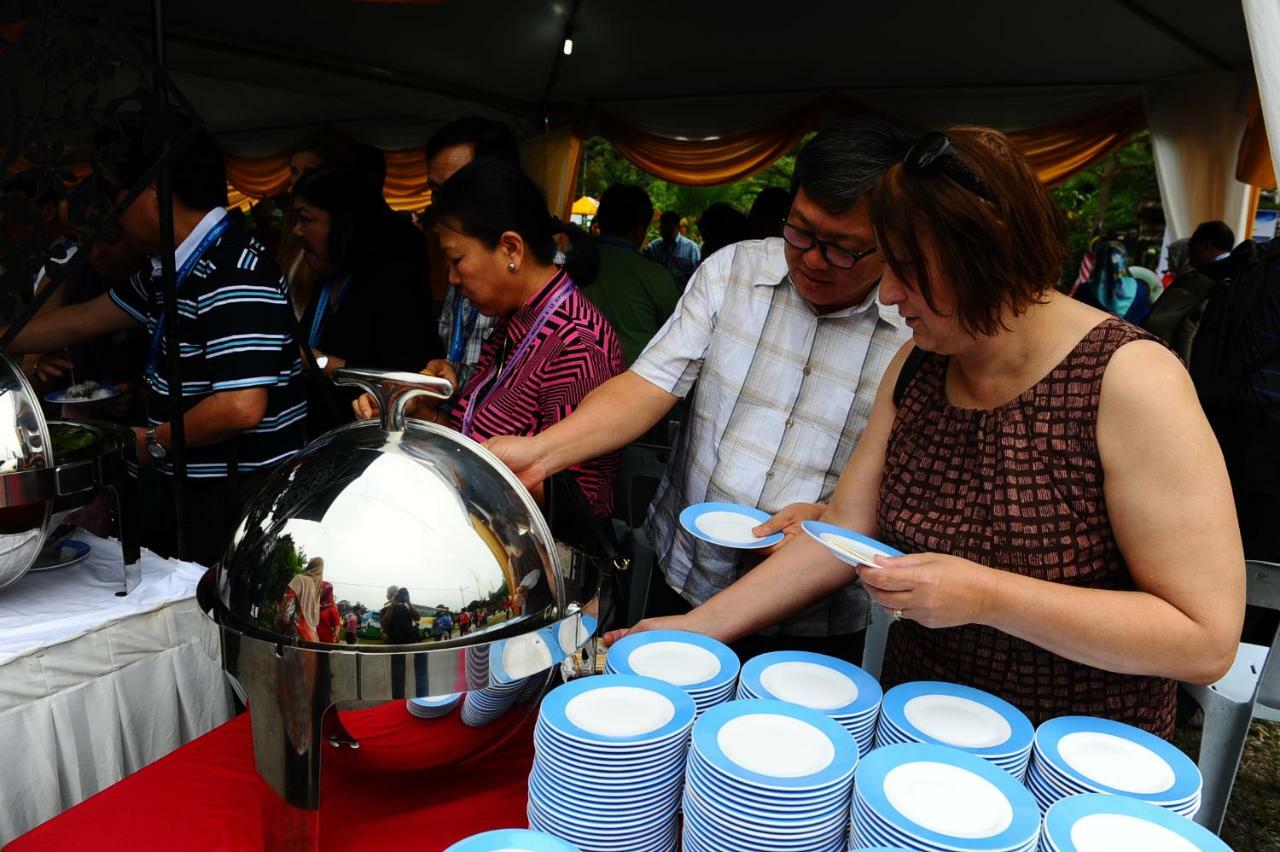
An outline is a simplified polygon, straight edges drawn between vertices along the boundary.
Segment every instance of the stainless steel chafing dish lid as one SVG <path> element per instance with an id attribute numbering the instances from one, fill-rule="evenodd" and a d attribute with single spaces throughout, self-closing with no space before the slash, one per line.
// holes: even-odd
<path id="1" fill-rule="evenodd" d="M 496 642 L 523 644 L 583 645 L 595 623 L 578 612 L 597 592 L 589 580 L 566 577 L 547 523 L 529 493 L 507 467 L 475 441 L 447 428 L 403 417 L 406 402 L 419 395 L 447 398 L 453 390 L 447 381 L 412 374 L 348 369 L 337 372 L 337 382 L 361 387 L 379 396 L 383 420 L 349 424 L 325 434 L 275 471 L 248 508 L 221 562 L 211 573 L 202 603 L 224 628 L 265 641 L 318 651 L 370 654 L 444 650 Z M 331 643 L 298 622 L 298 610 L 314 612 L 314 601 L 325 583 L 332 584 L 334 603 L 343 602 L 342 610 L 378 614 L 387 606 L 390 587 L 404 588 L 422 618 L 419 642 L 345 644 L 342 628 Z M 426 623 L 439 612 L 449 611 L 456 626 L 459 611 L 479 607 L 501 614 L 486 628 L 436 641 Z M 506 606 L 514 597 L 521 606 L 504 619 Z M 567 647 L 552 656 L 563 660 Z"/>

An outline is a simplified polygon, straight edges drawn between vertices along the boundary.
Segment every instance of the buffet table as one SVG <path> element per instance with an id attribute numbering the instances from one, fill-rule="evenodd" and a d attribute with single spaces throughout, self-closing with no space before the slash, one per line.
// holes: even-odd
<path id="1" fill-rule="evenodd" d="M 432 852 L 479 831 L 526 825 L 527 778 L 533 757 L 532 720 L 496 751 L 474 762 L 449 765 L 450 752 L 467 753 L 478 730 L 462 726 L 456 714 L 424 724 L 408 715 L 403 701 L 392 701 L 374 708 L 343 713 L 344 727 L 360 741 L 360 750 L 326 748 L 322 781 L 321 849 L 348 850 L 365 846 L 400 846 Z M 7 852 L 48 852 L 83 848 L 91 837 L 94 850 L 175 849 L 262 850 L 263 819 L 278 800 L 254 771 L 249 716 L 245 713 L 43 825 L 6 847 Z M 426 772 L 408 769 L 426 759 L 442 762 L 442 768 Z"/>
<path id="2" fill-rule="evenodd" d="M 79 564 L 29 575 L 0 593 L 0 752 L 6 770 L 0 774 L 0 843 L 8 841 L 230 719 L 233 704 L 222 672 L 216 627 L 198 611 L 193 596 L 202 566 L 163 559 L 143 550 L 141 583 L 131 596 L 116 597 L 124 584 L 118 544 L 80 531 L 73 536 L 93 548 Z"/>

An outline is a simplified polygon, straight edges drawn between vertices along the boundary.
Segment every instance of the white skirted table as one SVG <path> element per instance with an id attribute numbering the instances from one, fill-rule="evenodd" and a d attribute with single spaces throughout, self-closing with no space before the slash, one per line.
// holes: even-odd
<path id="1" fill-rule="evenodd" d="M 193 597 L 203 566 L 165 559 L 143 550 L 141 583 L 129 597 L 116 597 L 124 585 L 119 544 L 81 531 L 72 536 L 91 545 L 91 553 L 79 564 L 29 575 L 0 593 L 0 765 L 0 846 L 231 718 L 233 708 L 227 682 L 221 670 L 218 636 L 213 624 L 200 614 Z"/>

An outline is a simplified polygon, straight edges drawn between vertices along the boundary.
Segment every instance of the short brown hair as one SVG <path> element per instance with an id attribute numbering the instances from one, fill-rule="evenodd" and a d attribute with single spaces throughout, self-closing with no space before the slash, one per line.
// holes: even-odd
<path id="1" fill-rule="evenodd" d="M 954 150 L 991 191 L 992 203 L 937 170 L 922 174 L 909 171 L 900 162 L 891 168 L 868 194 L 869 212 L 885 262 L 896 275 L 915 281 L 930 308 L 937 310 L 930 270 L 944 275 L 954 291 L 961 328 L 972 335 L 993 335 L 1002 328 L 1001 311 L 1008 306 L 1016 316 L 1038 301 L 1057 283 L 1066 255 L 1066 234 L 1062 217 L 1029 165 L 1003 133 L 987 127 L 957 126 L 945 130 Z"/>

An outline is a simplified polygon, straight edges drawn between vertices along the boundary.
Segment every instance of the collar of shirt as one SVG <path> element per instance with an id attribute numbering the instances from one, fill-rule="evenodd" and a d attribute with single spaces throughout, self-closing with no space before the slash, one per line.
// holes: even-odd
<path id="1" fill-rule="evenodd" d="M 216 207 L 208 212 L 175 250 L 175 269 L 180 269 L 190 255 L 214 226 L 229 214 L 222 207 Z M 161 259 L 157 256 L 151 256 L 151 265 L 153 277 L 159 277 L 162 272 L 162 266 Z"/>
<path id="2" fill-rule="evenodd" d="M 634 252 L 638 251 L 634 244 L 630 241 L 622 238 L 610 236 L 602 236 L 598 238 L 599 242 Z"/>
<path id="3" fill-rule="evenodd" d="M 560 282 L 569 276 L 562 270 L 558 270 L 538 292 L 508 319 L 506 334 L 514 340 L 520 340 L 536 322 L 541 312 Z"/>

